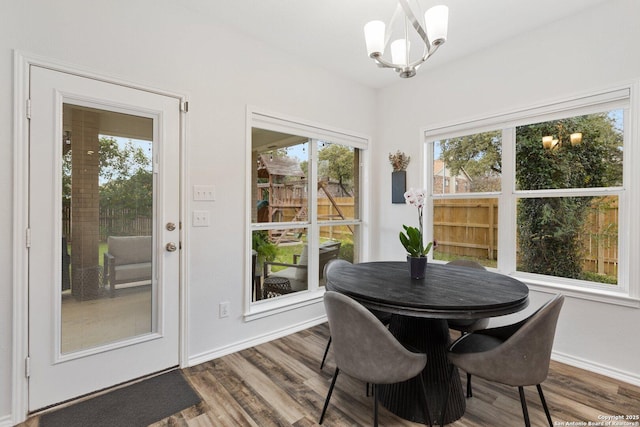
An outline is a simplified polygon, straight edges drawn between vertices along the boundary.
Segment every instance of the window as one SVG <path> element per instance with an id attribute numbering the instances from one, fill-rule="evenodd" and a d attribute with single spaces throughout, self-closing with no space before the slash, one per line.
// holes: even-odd
<path id="1" fill-rule="evenodd" d="M 637 190 L 626 186 L 630 165 L 634 164 L 627 140 L 630 133 L 625 124 L 629 123 L 630 88 L 626 88 L 538 108 L 436 130 L 426 131 L 427 152 L 432 200 L 431 215 L 427 216 L 437 247 L 433 253 L 434 259 L 445 261 L 456 258 L 468 258 L 505 272 L 515 274 L 540 285 L 632 295 L 629 288 L 629 266 L 625 264 L 629 243 L 619 231 L 620 224 L 633 225 L 628 221 L 630 200 L 637 197 Z"/>
<path id="2" fill-rule="evenodd" d="M 251 302 L 299 301 L 288 297 L 292 295 L 311 297 L 325 285 L 324 267 L 330 260 L 340 258 L 356 263 L 360 258 L 361 236 L 361 156 L 366 140 L 263 115 L 254 111 L 251 115 L 251 160 L 249 166 L 251 174 L 250 232 L 251 236 Z"/>
<path id="3" fill-rule="evenodd" d="M 433 235 L 438 248 L 432 253 L 435 259 L 445 261 L 460 258 L 472 259 L 488 267 L 497 267 L 498 209 L 498 199 L 493 195 L 501 191 L 501 132 L 497 131 L 486 132 L 439 140 L 433 143 L 432 179 L 433 207 Z"/>
<path id="4" fill-rule="evenodd" d="M 623 148 L 624 132 L 622 108 L 591 114 L 571 117 L 516 127 L 516 141 L 515 182 L 517 191 L 516 210 L 518 246 L 517 269 L 520 271 L 615 285 L 618 281 L 617 264 L 618 202 L 623 193 Z"/>

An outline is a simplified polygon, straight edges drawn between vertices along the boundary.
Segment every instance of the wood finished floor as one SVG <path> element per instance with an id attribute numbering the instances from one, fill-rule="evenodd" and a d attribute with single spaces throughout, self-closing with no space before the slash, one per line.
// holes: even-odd
<path id="1" fill-rule="evenodd" d="M 185 375 L 203 400 L 200 404 L 153 424 L 153 427 L 176 426 L 202 427 L 219 426 L 293 426 L 300 427 L 316 425 L 335 367 L 330 351 L 324 370 L 319 371 L 319 365 L 329 334 L 327 323 L 307 330 L 199 365 L 184 370 Z M 562 426 L 601 421 L 603 415 L 640 415 L 640 388 L 563 364 L 552 361 L 550 374 L 543 386 L 555 425 Z M 467 399 L 467 410 L 463 417 L 448 426 L 457 427 L 494 426 L 524 426 L 517 389 L 486 382 L 478 377 L 473 379 L 474 398 Z M 338 379 L 323 426 L 372 426 L 373 400 L 365 395 L 365 384 L 342 375 Z M 546 420 L 535 387 L 527 387 L 526 394 L 532 426 L 547 426 Z M 380 426 L 418 426 L 422 425 L 401 419 L 380 406 Z M 37 427 L 37 418 L 25 422 L 25 427 Z"/>

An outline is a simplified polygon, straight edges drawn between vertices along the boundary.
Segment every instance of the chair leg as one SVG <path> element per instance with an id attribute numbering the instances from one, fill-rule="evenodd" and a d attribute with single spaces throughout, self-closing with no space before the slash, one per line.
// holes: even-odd
<path id="1" fill-rule="evenodd" d="M 452 380 L 454 373 L 454 367 L 453 363 L 450 367 L 449 372 L 449 378 L 447 384 L 442 411 L 441 412 L 440 427 L 444 426 L 444 422 L 445 416 L 447 410 L 450 391 Z"/>
<path id="2" fill-rule="evenodd" d="M 551 416 L 545 399 L 543 393 L 540 383 L 536 385 L 541 401 L 544 410 L 550 427 L 553 427 L 553 424 Z"/>
<path id="3" fill-rule="evenodd" d="M 523 386 L 518 386 L 522 409 L 526 427 L 530 427 L 530 421 L 528 413 L 524 390 Z"/>
<path id="4" fill-rule="evenodd" d="M 424 415 L 426 420 L 427 420 L 429 427 L 433 427 L 432 420 L 429 408 L 428 399 L 428 395 L 425 382 L 423 378 L 422 373 L 418 375 L 420 382 L 424 400 Z"/>
<path id="5" fill-rule="evenodd" d="M 471 374 L 467 373 L 466 375 L 467 379 L 467 398 L 469 398 L 473 397 L 472 394 L 472 387 L 471 378 L 472 378 Z"/>
<path id="6" fill-rule="evenodd" d="M 374 402 L 374 427 L 378 427 L 378 404 L 377 393 L 378 389 L 376 384 L 372 384 L 372 394 Z"/>
<path id="7" fill-rule="evenodd" d="M 322 424 L 328 405 L 330 400 L 335 383 L 339 373 L 339 369 L 337 366 L 329 389 L 328 392 L 324 405 L 319 422 L 319 424 Z"/>
<path id="8" fill-rule="evenodd" d="M 330 336 L 326 346 L 322 361 L 320 367 L 321 371 L 322 370 L 325 363 L 326 358 L 331 344 L 332 339 L 331 336 Z"/>

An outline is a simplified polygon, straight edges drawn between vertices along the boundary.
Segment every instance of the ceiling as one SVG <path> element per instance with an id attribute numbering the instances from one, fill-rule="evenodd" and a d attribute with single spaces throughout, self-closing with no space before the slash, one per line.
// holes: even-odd
<path id="1" fill-rule="evenodd" d="M 392 69 L 378 69 L 367 56 L 363 32 L 363 25 L 374 18 L 389 22 L 397 5 L 397 0 L 188 0 L 188 7 L 201 16 L 257 39 L 270 46 L 288 53 L 310 64 L 316 65 L 371 87 L 380 88 L 396 82 L 400 79 Z M 448 41 L 422 67 L 435 67 L 479 51 L 499 42 L 542 26 L 592 7 L 609 0 L 418 0 L 422 11 L 436 4 L 446 4 L 449 8 L 449 26 Z"/>

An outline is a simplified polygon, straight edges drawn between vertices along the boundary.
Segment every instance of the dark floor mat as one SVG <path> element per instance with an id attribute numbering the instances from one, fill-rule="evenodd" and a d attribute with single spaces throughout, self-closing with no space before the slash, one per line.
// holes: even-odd
<path id="1" fill-rule="evenodd" d="M 138 427 L 147 426 L 189 407 L 197 404 L 202 400 L 189 385 L 179 370 L 176 370 L 151 378 L 53 412 L 43 414 L 40 418 L 39 427 Z"/>

